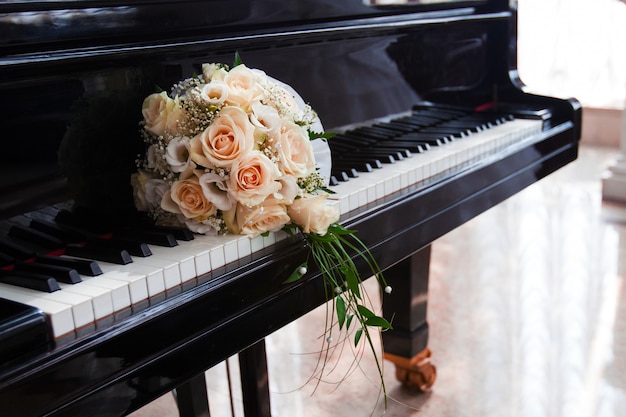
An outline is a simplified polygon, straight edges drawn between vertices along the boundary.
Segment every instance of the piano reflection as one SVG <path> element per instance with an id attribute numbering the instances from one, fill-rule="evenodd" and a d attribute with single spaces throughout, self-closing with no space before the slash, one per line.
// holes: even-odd
<path id="1" fill-rule="evenodd" d="M 230 62 L 237 50 L 249 65 L 293 86 L 316 110 L 327 131 L 339 132 L 330 142 L 332 157 L 331 188 L 344 225 L 357 229 L 395 289 L 383 304 L 385 317 L 394 316 L 394 330 L 384 333 L 385 357 L 395 364 L 399 381 L 425 390 L 434 383 L 435 370 L 429 359 L 426 313 L 430 244 L 439 237 L 576 158 L 581 125 L 579 102 L 529 94 L 516 73 L 516 2 L 505 0 L 412 1 L 407 4 L 376 4 L 360 0 L 283 2 L 274 0 L 45 1 L 0 2 L 0 79 L 2 128 L 0 170 L 0 416 L 124 415 L 176 388 L 182 415 L 203 415 L 203 371 L 240 352 L 245 408 L 250 415 L 269 415 L 269 392 L 257 382 L 265 371 L 263 338 L 327 301 L 319 273 L 311 270 L 303 280 L 285 286 L 283 282 L 308 253 L 303 239 L 279 233 L 253 239 L 240 236 L 198 236 L 181 229 L 152 227 L 134 211 L 129 179 L 143 145 L 138 134 L 142 100 L 158 86 L 168 86 L 200 70 L 204 62 Z M 368 268 L 354 256 L 359 269 Z"/>

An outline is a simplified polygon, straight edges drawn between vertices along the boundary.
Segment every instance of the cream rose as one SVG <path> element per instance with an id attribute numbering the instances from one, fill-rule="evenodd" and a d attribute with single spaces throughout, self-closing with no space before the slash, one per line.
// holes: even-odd
<path id="1" fill-rule="evenodd" d="M 336 207 L 325 205 L 328 194 L 321 194 L 319 195 L 307 195 L 294 201 L 292 205 L 288 206 L 288 213 L 293 223 L 297 224 L 301 229 L 303 233 L 315 233 L 321 235 L 325 235 L 329 226 L 339 220 L 339 213 Z"/>
<path id="2" fill-rule="evenodd" d="M 201 185 L 196 177 L 193 177 L 188 179 L 176 181 L 172 184 L 170 192 L 164 195 L 161 204 L 163 209 L 172 213 L 181 213 L 187 218 L 194 218 L 198 220 L 203 220 L 217 213 L 217 207 L 206 198 Z"/>
<path id="3" fill-rule="evenodd" d="M 238 107 L 226 106 L 220 111 L 219 115 L 205 131 L 190 140 L 190 149 L 191 157 L 194 162 L 205 167 L 222 167 L 228 169 L 234 161 L 244 156 L 254 148 L 254 127 L 250 122 L 246 113 Z"/>
<path id="4" fill-rule="evenodd" d="M 252 151 L 246 157 L 235 161 L 231 167 L 230 175 L 228 183 L 228 190 L 235 199 L 242 204 L 249 207 L 259 204 L 263 201 L 270 195 L 280 190 L 282 186 L 280 182 L 276 181 L 282 176 L 280 172 L 274 163 L 260 151 Z"/>
<path id="5" fill-rule="evenodd" d="M 215 105 L 216 106 L 221 105 L 225 102 L 228 97 L 228 89 L 227 85 L 223 82 L 219 81 L 212 81 L 202 87 L 200 95 L 202 99 L 211 105 Z"/>
<path id="6" fill-rule="evenodd" d="M 274 232 L 278 231 L 286 224 L 290 222 L 290 218 L 287 213 L 286 206 L 272 198 L 269 198 L 261 204 L 250 208 L 240 204 L 237 206 L 236 217 L 236 233 L 254 237 L 266 232 Z"/>
<path id="7" fill-rule="evenodd" d="M 279 155 L 279 165 L 282 171 L 286 174 L 301 178 L 308 176 L 315 171 L 315 159 L 311 142 L 305 129 L 302 127 L 292 122 L 284 121 L 281 126 L 278 151 Z"/>
<path id="8" fill-rule="evenodd" d="M 241 64 L 230 70 L 225 76 L 223 81 L 228 87 L 228 96 L 226 104 L 238 106 L 248 110 L 252 102 L 260 99 L 264 92 L 260 82 L 259 74 L 249 69 L 245 65 Z"/>
<path id="9" fill-rule="evenodd" d="M 203 65 L 202 63 L 202 68 L 203 80 L 207 83 L 209 83 L 220 69 L 221 69 L 221 66 L 215 63 L 204 63 Z"/>
<path id="10" fill-rule="evenodd" d="M 152 94 L 145 99 L 142 106 L 142 112 L 145 122 L 145 129 L 158 136 L 164 135 L 168 133 L 174 136 L 177 132 L 178 122 L 184 117 L 184 113 L 179 103 L 178 98 L 172 99 L 168 96 L 166 92 Z"/>

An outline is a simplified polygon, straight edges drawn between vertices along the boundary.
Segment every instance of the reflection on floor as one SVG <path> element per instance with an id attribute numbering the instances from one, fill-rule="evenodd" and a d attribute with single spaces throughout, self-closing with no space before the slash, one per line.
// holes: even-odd
<path id="1" fill-rule="evenodd" d="M 426 394 L 416 393 L 396 383 L 392 364 L 385 363 L 384 373 L 389 399 L 385 416 L 524 417 L 618 417 L 626 414 L 626 207 L 602 202 L 599 178 L 604 169 L 615 157 L 617 150 L 585 147 L 577 161 L 438 240 L 433 246 L 428 315 L 431 331 L 430 344 L 439 375 L 433 390 Z M 383 415 L 385 408 L 379 397 L 379 381 L 372 357 L 366 353 L 360 359 L 360 367 L 346 375 L 353 364 L 348 342 L 338 367 L 327 366 L 323 383 L 307 382 L 314 370 L 323 341 L 319 336 L 325 321 L 325 310 L 321 308 L 267 338 L 272 411 L 274 416 L 294 417 Z M 223 363 L 206 373 L 212 417 L 233 416 L 225 367 Z M 133 416 L 176 416 L 177 412 L 171 394 L 138 411 Z M 228 361 L 234 387 L 234 416 L 243 416 L 237 389 L 237 360 L 233 358 Z"/>

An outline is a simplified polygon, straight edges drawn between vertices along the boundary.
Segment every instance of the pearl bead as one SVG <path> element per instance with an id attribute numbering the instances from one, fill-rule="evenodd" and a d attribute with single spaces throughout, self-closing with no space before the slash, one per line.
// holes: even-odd
<path id="1" fill-rule="evenodd" d="M 384 290 L 386 292 L 384 293 L 391 294 L 392 292 L 392 287 L 390 286 L 386 286 Z"/>
<path id="2" fill-rule="evenodd" d="M 307 273 L 307 268 L 303 266 L 301 267 L 300 267 L 298 271 L 300 275 L 303 275 Z"/>

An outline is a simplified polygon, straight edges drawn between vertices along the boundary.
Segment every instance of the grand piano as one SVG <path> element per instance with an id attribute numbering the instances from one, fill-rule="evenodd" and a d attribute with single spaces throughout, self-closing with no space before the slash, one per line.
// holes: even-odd
<path id="1" fill-rule="evenodd" d="M 231 62 L 236 51 L 247 64 L 293 86 L 318 113 L 327 131 L 339 132 L 331 141 L 333 203 L 340 207 L 342 224 L 354 229 L 371 250 L 395 290 L 383 301 L 384 315 L 394 318 L 394 330 L 384 333 L 385 357 L 395 364 L 399 381 L 425 389 L 434 384 L 434 367 L 429 363 L 427 309 L 429 245 L 441 236 L 576 158 L 581 125 L 581 109 L 577 101 L 528 94 L 516 71 L 516 1 L 498 0 L 413 1 L 408 4 L 381 4 L 360 0 L 137 0 L 129 3 L 121 0 L 13 0 L 0 2 L 0 109 L 2 133 L 0 143 L 0 416 L 115 416 L 128 414 L 170 390 L 177 390 L 181 415 L 208 415 L 202 372 L 239 352 L 247 415 L 269 415 L 269 396 L 262 377 L 266 370 L 263 338 L 327 301 L 319 272 L 311 269 L 302 280 L 291 284 L 282 283 L 308 253 L 303 239 L 279 233 L 265 238 L 190 236 L 178 230 L 151 230 L 133 210 L 129 177 L 143 148 L 138 132 L 142 100 L 159 86 L 164 88 L 196 72 L 207 62 Z M 120 250 L 134 262 L 123 265 L 106 250 L 89 252 L 81 244 L 62 247 L 54 237 L 57 230 L 80 230 L 91 236 L 130 230 L 140 236 L 153 255 L 144 257 Z M 67 258 L 84 260 L 39 287 L 31 278 L 33 264 L 53 264 Z M 174 239 L 176 247 L 155 241 L 153 231 Z"/>

